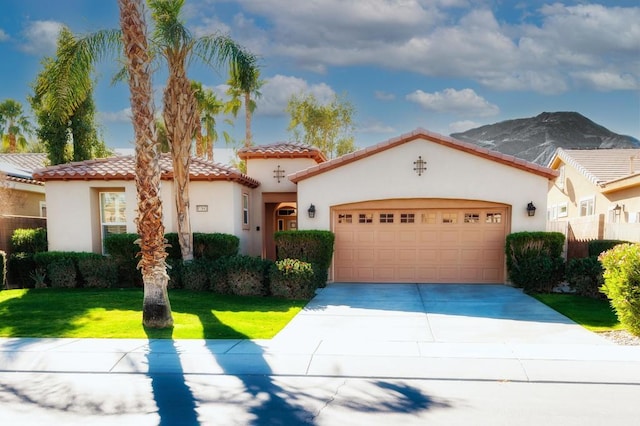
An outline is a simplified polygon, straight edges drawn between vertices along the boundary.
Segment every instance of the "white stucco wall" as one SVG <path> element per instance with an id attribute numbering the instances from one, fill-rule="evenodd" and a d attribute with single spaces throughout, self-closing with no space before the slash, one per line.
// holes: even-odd
<path id="1" fill-rule="evenodd" d="M 311 219 L 301 214 L 298 219 L 300 229 L 330 229 L 330 208 L 337 205 L 362 201 L 401 198 L 436 198 L 481 200 L 512 205 L 511 232 L 545 230 L 545 218 L 548 183 L 547 178 L 475 155 L 420 139 L 378 153 L 360 160 L 298 182 L 298 202 L 301 210 L 306 210 L 310 204 L 316 205 L 316 217 Z M 427 162 L 425 172 L 420 176 L 412 169 L 419 155 Z M 538 209 L 534 217 L 527 217 L 526 206 L 531 200 Z"/>
<path id="2" fill-rule="evenodd" d="M 297 188 L 286 176 L 317 164 L 313 159 L 307 158 L 282 158 L 280 159 L 251 159 L 247 160 L 247 174 L 261 183 L 260 188 L 260 192 L 295 192 Z M 274 176 L 274 170 L 277 170 L 278 164 L 284 172 L 284 177 L 280 179 L 280 183 Z"/>

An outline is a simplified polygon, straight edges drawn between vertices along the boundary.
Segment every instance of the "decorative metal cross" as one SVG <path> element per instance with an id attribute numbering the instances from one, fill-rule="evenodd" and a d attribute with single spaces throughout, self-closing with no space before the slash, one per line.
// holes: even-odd
<path id="1" fill-rule="evenodd" d="M 272 171 L 274 172 L 274 176 L 272 177 L 276 178 L 278 183 L 280 183 L 281 179 L 283 179 L 285 175 L 285 170 L 281 169 L 281 167 L 282 166 L 278 165 L 276 170 Z"/>
<path id="2" fill-rule="evenodd" d="M 412 169 L 417 172 L 418 176 L 421 176 L 422 174 L 426 169 L 426 161 L 423 160 L 421 156 L 419 156 L 417 160 L 412 163 L 417 166 Z"/>

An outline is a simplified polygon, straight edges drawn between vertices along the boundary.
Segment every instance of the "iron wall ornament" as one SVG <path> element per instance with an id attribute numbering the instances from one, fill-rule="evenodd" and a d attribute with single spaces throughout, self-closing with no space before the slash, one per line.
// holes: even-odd
<path id="1" fill-rule="evenodd" d="M 278 165 L 276 170 L 272 171 L 274 172 L 274 178 L 278 180 L 277 181 L 279 184 L 282 178 L 283 179 L 285 176 L 285 170 L 280 168 L 282 167 L 279 165 Z"/>
<path id="2" fill-rule="evenodd" d="M 420 176 L 426 171 L 426 164 L 427 164 L 425 160 L 424 161 L 420 155 L 417 160 L 413 162 L 414 166 L 416 166 L 412 169 Z"/>

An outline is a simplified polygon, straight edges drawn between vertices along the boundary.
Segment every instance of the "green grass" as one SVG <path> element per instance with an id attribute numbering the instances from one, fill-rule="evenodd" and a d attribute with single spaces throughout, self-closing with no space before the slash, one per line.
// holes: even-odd
<path id="1" fill-rule="evenodd" d="M 569 318 L 586 328 L 595 332 L 601 332 L 613 330 L 621 330 L 625 328 L 619 322 L 615 313 L 607 300 L 600 300 L 578 295 L 566 294 L 534 294 L 533 297 Z"/>
<path id="2" fill-rule="evenodd" d="M 174 328 L 161 330 L 145 329 L 142 325 L 142 307 L 143 293 L 141 289 L 111 289 L 107 290 L 85 289 L 21 289 L 0 291 L 0 337 L 38 337 L 127 338 L 224 339 L 268 339 L 274 337 L 302 308 L 306 302 L 272 298 L 225 296 L 204 292 L 195 292 L 183 290 L 169 290 L 169 297 L 173 313 Z"/>

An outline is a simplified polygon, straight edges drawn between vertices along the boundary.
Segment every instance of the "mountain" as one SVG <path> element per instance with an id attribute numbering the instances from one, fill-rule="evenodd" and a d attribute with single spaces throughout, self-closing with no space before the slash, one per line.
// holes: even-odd
<path id="1" fill-rule="evenodd" d="M 577 112 L 544 112 L 535 117 L 510 120 L 483 126 L 463 132 L 450 134 L 453 138 L 517 157 L 545 166 L 549 163 L 557 148 L 572 149 L 640 148 L 640 141 L 630 136 L 617 134 L 595 123 Z"/>

